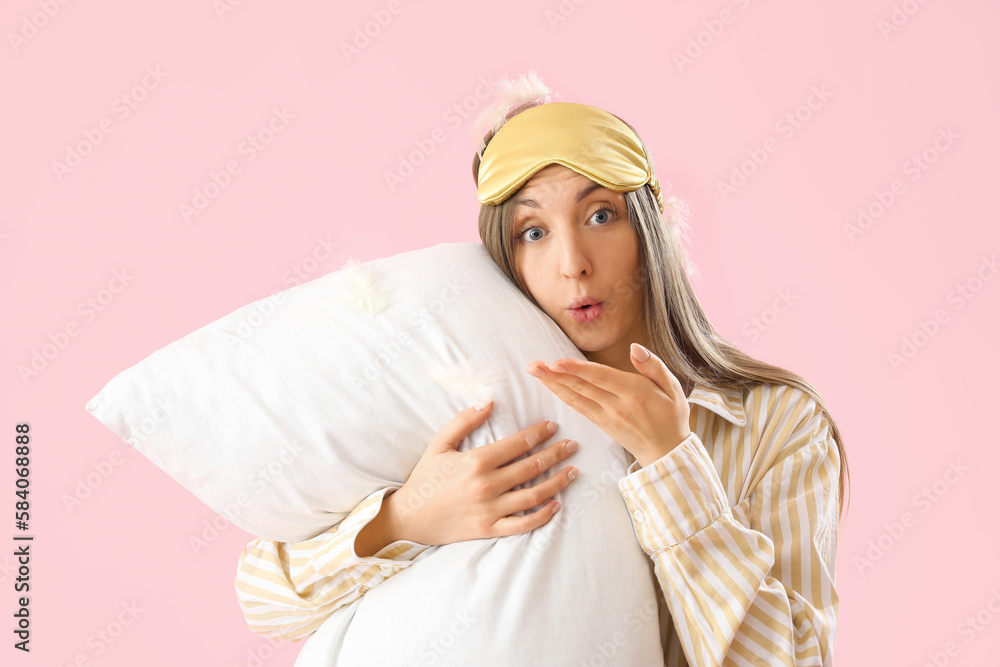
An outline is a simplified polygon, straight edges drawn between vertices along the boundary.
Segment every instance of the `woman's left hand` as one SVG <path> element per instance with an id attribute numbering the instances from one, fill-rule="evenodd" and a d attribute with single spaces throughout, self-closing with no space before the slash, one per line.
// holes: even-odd
<path id="1" fill-rule="evenodd" d="M 690 435 L 689 420 L 690 408 L 680 383 L 659 357 L 650 353 L 647 360 L 641 361 L 645 348 L 633 343 L 630 358 L 639 374 L 626 372 L 591 361 L 567 358 L 559 359 L 549 364 L 540 361 L 529 364 L 526 370 L 537 377 L 564 402 L 589 419 L 633 455 L 642 467 L 646 467 L 671 451 Z M 543 371 L 540 376 L 533 371 Z"/>

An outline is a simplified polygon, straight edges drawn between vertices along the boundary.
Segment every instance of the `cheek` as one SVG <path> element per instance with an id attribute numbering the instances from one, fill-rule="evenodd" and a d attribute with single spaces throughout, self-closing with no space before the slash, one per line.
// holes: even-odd
<path id="1" fill-rule="evenodd" d="M 642 300 L 641 283 L 638 243 L 633 230 L 628 236 L 624 236 L 615 243 L 609 245 L 606 249 L 605 261 L 614 267 L 614 285 L 613 292 L 618 299 L 633 302 Z"/>
<path id="2" fill-rule="evenodd" d="M 539 278 L 534 272 L 522 270 L 520 273 L 521 280 L 527 290 L 536 301 L 539 301 L 545 292 L 544 287 L 541 283 Z"/>
<path id="3" fill-rule="evenodd" d="M 512 263 L 514 272 L 516 273 L 522 283 L 530 287 L 530 280 L 525 269 L 524 262 L 516 254 Z"/>
<path id="4" fill-rule="evenodd" d="M 633 234 L 622 234 L 605 240 L 599 247 L 600 256 L 603 266 L 613 266 L 615 273 L 624 274 L 632 270 L 638 261 L 638 247 Z"/>
<path id="5" fill-rule="evenodd" d="M 550 296 L 552 291 L 550 282 L 551 278 L 546 275 L 545 268 L 535 261 L 518 266 L 517 270 L 521 280 L 529 294 L 544 310 L 548 310 Z"/>
<path id="6" fill-rule="evenodd" d="M 530 266 L 526 266 L 526 263 L 515 256 L 514 269 L 520 280 L 530 294 L 534 297 L 536 293 L 537 280 Z"/>

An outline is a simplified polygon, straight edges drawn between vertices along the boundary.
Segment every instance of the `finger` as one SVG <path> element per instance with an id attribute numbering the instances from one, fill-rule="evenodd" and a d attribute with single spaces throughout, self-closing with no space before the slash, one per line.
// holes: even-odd
<path id="1" fill-rule="evenodd" d="M 498 520 L 493 524 L 494 532 L 493 537 L 499 537 L 513 535 L 528 532 L 543 525 L 549 521 L 559 509 L 558 503 L 551 501 L 544 507 L 523 517 L 507 516 Z"/>
<path id="2" fill-rule="evenodd" d="M 589 417 L 601 411 L 605 407 L 620 408 L 622 396 L 611 393 L 572 373 L 549 372 L 539 378 L 546 386 L 569 405 Z"/>
<path id="3" fill-rule="evenodd" d="M 565 403 L 590 420 L 596 422 L 597 416 L 604 411 L 604 406 L 596 401 L 575 391 L 567 386 L 566 381 L 546 378 L 539 378 L 547 388 Z M 617 397 L 610 397 L 607 402 L 617 407 L 618 401 Z"/>
<path id="4" fill-rule="evenodd" d="M 574 376 L 587 381 L 597 388 L 614 395 L 619 396 L 625 395 L 634 388 L 634 373 L 621 371 L 612 367 L 587 360 L 568 358 L 561 358 L 550 363 L 562 367 L 564 371 L 548 371 L 557 376 Z"/>
<path id="5" fill-rule="evenodd" d="M 476 449 L 471 452 L 480 457 L 487 469 L 492 470 L 497 468 L 520 456 L 527 454 L 539 444 L 551 437 L 558 427 L 555 422 L 547 421 L 542 421 L 513 435 Z M 552 426 L 551 431 L 548 425 Z"/>
<path id="6" fill-rule="evenodd" d="M 537 477 L 555 465 L 571 456 L 575 452 L 570 450 L 569 443 L 573 441 L 567 439 L 547 447 L 538 453 L 500 468 L 491 477 L 491 482 L 494 482 L 501 492 L 506 492 Z"/>
<path id="7" fill-rule="evenodd" d="M 641 374 L 649 379 L 662 391 L 673 399 L 683 396 L 683 389 L 680 382 L 665 363 L 657 356 L 637 343 L 633 343 L 630 347 L 630 356 L 633 365 Z M 641 358 L 648 352 L 648 359 Z"/>
<path id="8" fill-rule="evenodd" d="M 434 437 L 427 448 L 439 452 L 450 450 L 457 450 L 460 444 L 472 430 L 483 423 L 492 410 L 493 402 L 491 401 L 482 411 L 476 410 L 475 406 L 471 406 L 458 412 Z"/>
<path id="9" fill-rule="evenodd" d="M 516 489 L 503 494 L 498 498 L 498 510 L 505 516 L 529 510 L 543 504 L 551 499 L 558 493 L 567 487 L 572 481 L 569 476 L 571 472 L 578 478 L 579 473 L 577 469 L 572 466 L 567 466 L 548 479 L 531 487 L 523 489 Z"/>
<path id="10" fill-rule="evenodd" d="M 621 371 L 602 364 L 570 358 L 557 359 L 553 364 L 564 369 L 560 371 L 549 371 L 539 378 L 544 381 L 561 381 L 564 385 L 601 406 L 623 409 L 622 402 L 635 392 L 643 390 L 641 374 Z M 592 414 L 596 407 L 581 403 L 576 409 L 585 414 L 587 409 Z"/>

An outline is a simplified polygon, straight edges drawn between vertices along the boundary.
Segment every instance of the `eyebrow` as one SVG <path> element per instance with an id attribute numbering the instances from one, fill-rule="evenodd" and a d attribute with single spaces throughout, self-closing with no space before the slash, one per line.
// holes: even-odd
<path id="1" fill-rule="evenodd" d="M 604 187 L 597 183 L 593 182 L 581 190 L 576 196 L 576 202 L 580 202 L 582 200 L 595 190 Z M 526 205 L 538 209 L 542 208 L 538 202 L 529 198 L 518 199 L 515 205 Z"/>

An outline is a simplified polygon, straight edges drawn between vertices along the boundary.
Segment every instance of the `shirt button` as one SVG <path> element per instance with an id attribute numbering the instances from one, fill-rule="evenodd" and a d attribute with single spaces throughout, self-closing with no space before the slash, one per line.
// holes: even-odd
<path id="1" fill-rule="evenodd" d="M 635 521 L 640 523 L 644 522 L 644 514 L 641 510 L 637 509 L 633 512 L 633 516 Z"/>
<path id="2" fill-rule="evenodd" d="M 371 589 L 367 586 L 363 585 L 360 588 L 360 592 L 363 594 L 368 592 Z"/>
<path id="3" fill-rule="evenodd" d="M 379 566 L 381 567 L 380 568 L 383 573 L 387 573 L 391 572 L 393 568 L 389 565 L 387 564 L 383 564 Z"/>

